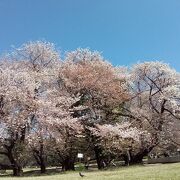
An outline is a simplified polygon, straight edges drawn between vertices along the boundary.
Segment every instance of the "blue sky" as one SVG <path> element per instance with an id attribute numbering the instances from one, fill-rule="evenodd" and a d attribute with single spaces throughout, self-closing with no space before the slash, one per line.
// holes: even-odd
<path id="1" fill-rule="evenodd" d="M 43 39 L 55 43 L 58 48 L 63 52 L 70 50 L 73 50 L 79 47 L 85 48 L 87 47 L 102 52 L 103 56 L 115 65 L 130 65 L 139 61 L 162 60 L 168 63 L 179 71 L 180 71 L 180 0 L 0 0 L 0 50 L 1 54 L 11 49 L 11 45 L 19 46 L 24 42 Z"/>

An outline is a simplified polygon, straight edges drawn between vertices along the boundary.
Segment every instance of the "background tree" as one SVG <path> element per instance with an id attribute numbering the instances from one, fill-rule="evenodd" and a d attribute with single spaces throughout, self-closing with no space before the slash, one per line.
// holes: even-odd
<path id="1" fill-rule="evenodd" d="M 92 133 L 90 132 L 88 127 L 94 127 L 96 123 L 113 123 L 114 119 L 113 112 L 114 108 L 120 104 L 126 99 L 129 98 L 125 88 L 125 79 L 123 74 L 124 70 L 123 68 L 119 68 L 113 67 L 110 63 L 106 62 L 98 52 L 93 52 L 87 49 L 79 49 L 72 52 L 67 53 L 66 57 L 59 74 L 59 79 L 70 94 L 77 95 L 77 94 L 81 97 L 79 101 L 72 106 L 77 109 L 74 112 L 74 117 L 83 117 L 84 132 L 86 139 L 91 145 L 88 147 L 93 147 L 99 168 L 103 168 L 103 162 L 102 149 L 95 142 L 97 137 L 92 137 Z M 87 107 L 79 110 L 78 107 L 82 106 Z"/>
<path id="2" fill-rule="evenodd" d="M 172 124 L 176 123 L 179 118 L 179 74 L 173 69 L 172 69 L 166 64 L 159 62 L 146 62 L 144 63 L 136 64 L 127 75 L 127 82 L 129 82 L 129 90 L 131 97 L 129 101 L 127 101 L 125 106 L 123 106 L 123 111 L 119 112 L 119 114 L 130 119 L 128 120 L 136 126 L 134 127 L 141 128 L 151 134 L 151 141 L 148 143 L 144 143 L 144 139 L 142 137 L 142 142 L 139 151 L 132 155 L 131 159 L 133 163 L 141 162 L 143 157 L 147 155 L 151 150 L 161 142 L 171 141 L 172 137 Z"/>
<path id="3" fill-rule="evenodd" d="M 26 136 L 27 132 L 30 122 L 29 118 L 34 111 L 35 107 L 34 97 L 33 99 L 34 93 L 35 83 L 33 79 L 25 68 L 22 68 L 19 62 L 8 63 L 10 62 L 2 62 L 1 67 L 0 74 L 1 72 L 0 81 L 0 119 L 1 117 L 0 125 L 3 131 L 0 138 L 1 148 L 0 153 L 7 156 L 13 168 L 13 175 L 17 176 L 21 175 L 22 168 L 25 157 Z"/>

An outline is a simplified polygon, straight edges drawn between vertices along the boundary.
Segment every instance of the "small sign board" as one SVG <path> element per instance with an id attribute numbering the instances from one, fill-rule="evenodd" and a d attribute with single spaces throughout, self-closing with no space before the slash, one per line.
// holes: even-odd
<path id="1" fill-rule="evenodd" d="M 83 158 L 83 154 L 82 153 L 78 153 L 77 156 L 79 158 Z"/>

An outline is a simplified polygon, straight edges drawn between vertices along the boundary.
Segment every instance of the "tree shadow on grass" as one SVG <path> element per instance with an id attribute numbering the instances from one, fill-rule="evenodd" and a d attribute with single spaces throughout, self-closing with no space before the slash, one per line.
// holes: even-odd
<path id="1" fill-rule="evenodd" d="M 24 171 L 22 177 L 26 177 L 41 176 L 46 176 L 60 174 L 65 174 L 68 172 L 62 171 L 58 168 L 52 168 L 51 169 L 47 169 L 47 170 L 45 173 L 41 173 L 40 169 L 36 169 Z M 12 177 L 12 173 L 8 172 L 7 172 L 3 174 L 0 174 L 0 177 Z"/>

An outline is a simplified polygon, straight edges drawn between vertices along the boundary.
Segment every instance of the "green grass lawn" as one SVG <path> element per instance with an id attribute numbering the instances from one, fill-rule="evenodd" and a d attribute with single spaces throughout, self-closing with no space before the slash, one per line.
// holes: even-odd
<path id="1" fill-rule="evenodd" d="M 175 163 L 173 164 L 156 164 L 152 165 L 136 166 L 124 167 L 108 170 L 99 171 L 95 170 L 90 172 L 84 172 L 85 176 L 85 177 L 81 178 L 78 173 L 79 172 L 70 172 L 47 175 L 39 176 L 38 177 L 36 173 L 35 175 L 30 177 L 31 173 L 32 172 L 25 172 L 25 177 L 23 177 L 17 178 L 0 176 L 0 180 L 11 180 L 9 179 L 17 180 L 21 179 L 22 180 L 70 180 L 77 180 L 81 179 L 88 180 L 180 180 L 180 163 Z"/>

